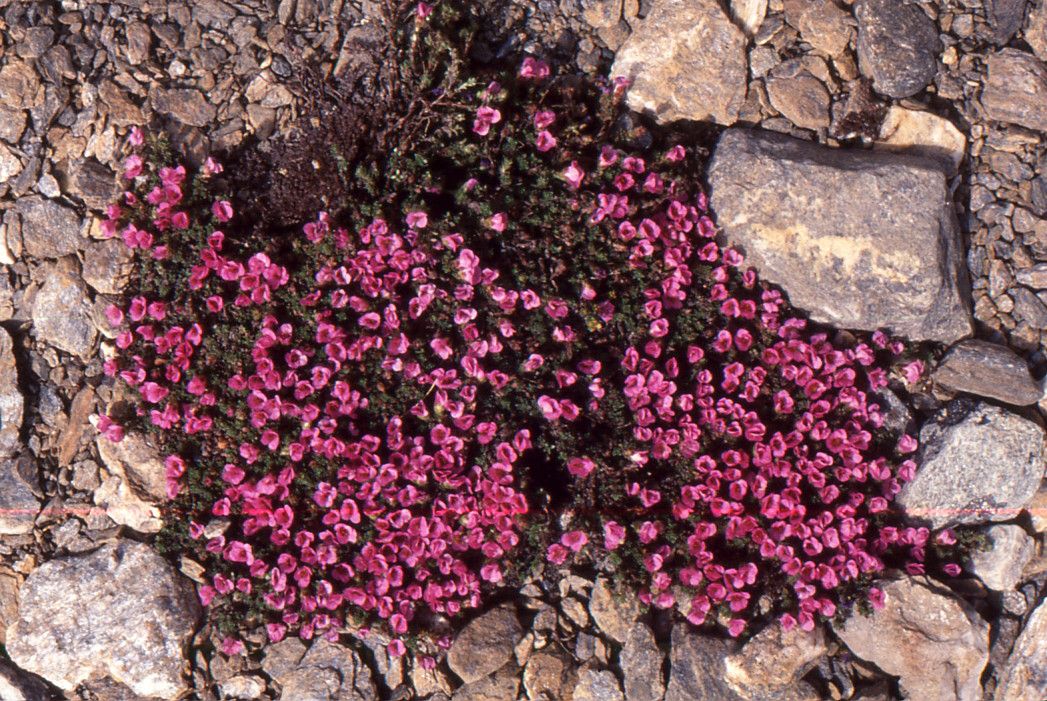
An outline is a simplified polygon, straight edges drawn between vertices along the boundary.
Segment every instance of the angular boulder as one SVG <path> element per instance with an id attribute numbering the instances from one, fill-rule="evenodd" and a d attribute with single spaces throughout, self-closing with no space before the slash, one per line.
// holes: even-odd
<path id="1" fill-rule="evenodd" d="M 18 385 L 18 375 L 13 340 L 6 330 L 0 328 L 0 457 L 6 457 L 15 454 L 21 447 L 20 433 L 24 412 L 24 399 Z"/>
<path id="2" fill-rule="evenodd" d="M 935 529 L 953 525 L 1011 520 L 1033 498 L 1044 475 L 1044 431 L 1036 423 L 991 405 L 979 402 L 955 401 L 950 404 L 923 427 L 920 433 L 921 458 L 914 478 L 904 486 L 896 501 L 910 517 L 928 522 Z"/>
<path id="3" fill-rule="evenodd" d="M 963 392 L 993 399 L 1016 406 L 1025 406 L 1038 403 L 1043 391 L 1032 377 L 1026 362 L 1006 346 L 977 339 L 967 339 L 955 345 L 943 359 L 932 375 L 934 382 L 945 389 L 956 392 Z"/>
<path id="4" fill-rule="evenodd" d="M 1020 50 L 1008 48 L 993 54 L 988 61 L 988 76 L 981 98 L 982 104 L 990 119 L 1015 124 L 1047 133 L 1047 110 L 1043 109 L 1047 101 L 1047 67 L 1033 55 Z"/>
<path id="5" fill-rule="evenodd" d="M 1021 579 L 1024 568 L 1033 557 L 1035 550 L 1035 542 L 1020 526 L 1012 524 L 1002 524 L 989 527 L 985 532 L 990 545 L 985 551 L 976 551 L 971 554 L 969 565 L 971 571 L 989 588 L 998 591 L 1006 591 L 1013 590 Z"/>
<path id="6" fill-rule="evenodd" d="M 1028 619 L 1022 632 L 1013 646 L 1011 654 L 1000 674 L 994 699 L 998 701 L 1041 701 L 1047 697 L 1047 600 L 1036 608 Z"/>
<path id="7" fill-rule="evenodd" d="M 505 665 L 512 657 L 516 646 L 523 636 L 523 630 L 515 609 L 512 605 L 502 605 L 487 612 L 474 619 L 461 630 L 448 650 L 447 661 L 452 671 L 466 683 L 478 681 Z"/>
<path id="8" fill-rule="evenodd" d="M 857 52 L 861 73 L 872 79 L 875 90 L 884 95 L 895 98 L 904 98 L 916 94 L 929 84 L 937 72 L 937 57 L 942 48 L 935 25 L 917 4 L 900 0 L 860 0 L 854 8 L 858 23 Z"/>
<path id="9" fill-rule="evenodd" d="M 619 662 L 622 672 L 625 697 L 631 701 L 660 701 L 665 691 L 665 684 L 662 674 L 662 669 L 665 657 L 658 645 L 649 627 L 643 623 L 636 623 L 626 636 L 619 657 Z"/>
<path id="10" fill-rule="evenodd" d="M 961 243 L 946 177 L 935 163 L 913 156 L 833 149 L 770 132 L 746 129 L 729 129 L 721 136 L 709 169 L 711 202 L 726 241 L 740 248 L 764 279 L 783 286 L 793 304 L 809 312 L 814 320 L 846 328 L 866 330 L 885 328 L 915 340 L 955 341 L 972 333 Z"/>
<path id="11" fill-rule="evenodd" d="M 855 612 L 841 625 L 834 625 L 834 631 L 855 655 L 874 664 L 890 675 L 897 676 L 904 696 L 922 701 L 980 701 L 982 697 L 980 677 L 988 659 L 989 626 L 969 605 L 945 590 L 937 588 L 924 578 L 906 578 L 881 585 L 884 595 L 884 607 L 867 617 Z"/>
<path id="12" fill-rule="evenodd" d="M 652 113 L 659 122 L 687 119 L 730 125 L 736 121 L 746 96 L 747 74 L 746 39 L 743 31 L 732 22 L 717 0 L 659 0 L 617 52 L 610 75 L 629 78 L 632 82 L 627 97 L 627 104 L 634 110 Z"/>
<path id="13" fill-rule="evenodd" d="M 201 612 L 191 583 L 177 575 L 167 562 L 145 544 L 124 540 L 106 545 L 89 554 L 51 560 L 30 573 L 21 589 L 18 619 L 7 631 L 7 653 L 17 666 L 38 675 L 63 690 L 68 692 L 90 677 L 109 676 L 143 697 L 176 698 L 188 688 L 184 676 L 186 666 L 185 649 Z"/>

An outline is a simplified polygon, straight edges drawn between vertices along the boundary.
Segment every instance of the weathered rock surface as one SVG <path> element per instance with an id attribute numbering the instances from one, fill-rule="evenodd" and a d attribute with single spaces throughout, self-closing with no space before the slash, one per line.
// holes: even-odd
<path id="1" fill-rule="evenodd" d="M 989 626 L 969 605 L 947 592 L 940 591 L 924 578 L 906 578 L 884 584 L 885 606 L 870 616 L 855 613 L 841 625 L 833 627 L 836 633 L 855 655 L 874 664 L 887 673 L 898 677 L 902 692 L 907 698 L 925 701 L 976 701 L 982 699 L 980 676 L 988 660 Z"/>
<path id="2" fill-rule="evenodd" d="M 874 147 L 881 150 L 910 154 L 924 157 L 939 162 L 948 173 L 956 173 L 964 157 L 966 149 L 966 138 L 952 122 L 931 112 L 907 109 L 896 105 L 890 108 L 881 126 L 879 138 Z"/>
<path id="3" fill-rule="evenodd" d="M 94 350 L 97 332 L 92 316 L 92 308 L 87 287 L 71 265 L 56 265 L 51 267 L 41 287 L 34 298 L 32 310 L 33 332 L 38 339 L 58 349 L 84 359 L 88 358 Z"/>
<path id="4" fill-rule="evenodd" d="M 528 660 L 522 676 L 523 685 L 529 699 L 550 698 L 563 698 L 563 688 L 573 688 L 573 684 L 568 677 L 573 678 L 573 661 L 563 654 L 552 651 L 548 647 L 533 654 Z"/>
<path id="5" fill-rule="evenodd" d="M 1035 549 L 1035 542 L 1020 526 L 1011 524 L 993 525 L 985 530 L 989 543 L 988 550 L 972 552 L 970 559 L 970 570 L 989 588 L 998 591 L 1006 591 L 1013 590 L 1020 580 L 1024 569 L 1033 556 Z"/>
<path id="6" fill-rule="evenodd" d="M 606 635 L 619 643 L 623 643 L 641 613 L 641 606 L 638 600 L 626 591 L 614 589 L 606 577 L 601 576 L 596 579 L 589 600 L 589 611 L 597 627 Z"/>
<path id="7" fill-rule="evenodd" d="M 773 107 L 779 111 L 794 124 L 802 128 L 815 130 L 827 128 L 831 122 L 829 112 L 831 98 L 823 83 L 817 78 L 803 68 L 799 61 L 789 61 L 778 66 L 771 72 L 766 82 L 767 93 Z"/>
<path id="8" fill-rule="evenodd" d="M 739 695 L 751 699 L 761 699 L 774 697 L 797 687 L 801 679 L 828 651 L 824 629 L 819 626 L 812 631 L 803 631 L 798 627 L 786 632 L 779 623 L 774 623 L 763 630 L 747 642 L 740 651 L 725 658 L 725 680 Z"/>
<path id="9" fill-rule="evenodd" d="M 614 673 L 608 670 L 600 670 L 586 665 L 578 672 L 578 678 L 573 691 L 572 701 L 625 701 L 620 685 Z"/>
<path id="10" fill-rule="evenodd" d="M 1037 424 L 988 404 L 957 400 L 950 404 L 920 431 L 921 457 L 915 477 L 899 493 L 897 502 L 911 517 L 928 521 L 935 529 L 950 525 L 1009 520 L 1016 517 L 1021 509 L 1032 499 L 1044 475 L 1044 431 Z"/>
<path id="11" fill-rule="evenodd" d="M 808 311 L 815 320 L 846 328 L 872 330 L 883 327 L 913 339 L 952 342 L 972 333 L 962 269 L 962 251 L 945 174 L 931 162 L 914 157 L 883 153 L 853 152 L 831 149 L 770 132 L 731 128 L 720 139 L 709 169 L 712 205 L 727 242 L 740 247 L 763 278 L 783 286 L 794 304 Z"/>
<path id="12" fill-rule="evenodd" d="M 24 400 L 18 386 L 18 376 L 16 362 L 13 350 L 13 340 L 6 330 L 0 329 L 0 458 L 12 455 L 20 449 L 21 443 L 19 435 L 22 425 L 24 409 Z"/>
<path id="13" fill-rule="evenodd" d="M 126 540 L 106 545 L 87 555 L 51 560 L 33 571 L 22 586 L 18 620 L 7 632 L 7 652 L 16 665 L 67 691 L 93 675 L 109 676 L 131 688 L 137 695 L 175 698 L 187 688 L 183 675 L 185 663 L 184 650 L 200 612 L 193 588 L 147 545 Z"/>
<path id="14" fill-rule="evenodd" d="M 13 60 L 5 64 L 0 70 L 0 100 L 6 107 L 14 109 L 27 109 L 39 106 L 44 100 L 44 91 L 38 76 L 29 61 Z"/>
<path id="15" fill-rule="evenodd" d="M 377 697 L 377 691 L 371 671 L 356 652 L 350 648 L 320 639 L 315 640 L 307 650 L 300 640 L 288 639 L 269 647 L 262 668 L 281 686 L 280 701 L 370 701 Z"/>
<path id="16" fill-rule="evenodd" d="M 1047 61 L 1047 3 L 1037 2 L 1034 7 L 1030 10 L 1024 32 L 1024 38 L 1036 55 L 1042 61 Z"/>
<path id="17" fill-rule="evenodd" d="M 854 8 L 858 23 L 857 45 L 859 64 L 862 74 L 872 79 L 875 91 L 893 98 L 909 97 L 919 92 L 931 82 L 937 71 L 937 58 L 941 45 L 935 25 L 917 4 L 899 0 L 860 0 Z"/>
<path id="18" fill-rule="evenodd" d="M 1000 674 L 994 701 L 1041 701 L 1047 697 L 1047 601 L 1043 601 L 1033 612 L 1027 621 L 1021 634 L 1015 643 L 1010 657 Z"/>
<path id="19" fill-rule="evenodd" d="M 937 384 L 950 391 L 963 392 L 994 399 L 1017 406 L 1024 406 L 1038 403 L 1042 393 L 1041 388 L 1031 376 L 1026 362 L 1006 346 L 976 339 L 969 339 L 960 342 L 950 350 L 934 372 L 932 377 Z"/>
<path id="20" fill-rule="evenodd" d="M 120 294 L 128 280 L 133 268 L 133 256 L 120 238 L 114 238 L 103 241 L 88 243 L 84 249 L 83 278 L 97 292 L 105 294 Z"/>
<path id="21" fill-rule="evenodd" d="M 664 657 L 649 627 L 643 623 L 635 623 L 626 636 L 619 657 L 619 662 L 622 672 L 625 695 L 631 701 L 659 701 L 665 692 L 665 683 L 662 672 Z"/>
<path id="22" fill-rule="evenodd" d="M 106 513 L 115 523 L 127 526 L 142 533 L 156 533 L 163 527 L 159 505 L 165 498 L 164 466 L 157 450 L 143 434 L 127 433 L 122 441 L 115 443 L 100 435 L 96 439 L 97 448 L 106 470 L 101 486 L 94 492 L 94 502 L 105 509 Z"/>
<path id="23" fill-rule="evenodd" d="M 523 630 L 514 607 L 510 605 L 502 605 L 483 614 L 466 625 L 457 636 L 448 652 L 447 660 L 451 670 L 467 683 L 478 681 L 505 665 L 513 656 L 514 648 L 523 636 Z"/>
<path id="24" fill-rule="evenodd" d="M 611 75 L 628 77 L 633 81 L 627 97 L 628 106 L 634 110 L 653 113 L 659 122 L 687 119 L 730 125 L 736 121 L 746 94 L 747 63 L 745 35 L 722 10 L 717 0 L 665 0 L 654 4 L 651 10 L 617 52 Z"/>
<path id="25" fill-rule="evenodd" d="M 201 127 L 207 126 L 216 117 L 216 108 L 210 104 L 199 90 L 191 89 L 166 89 L 158 88 L 151 95 L 154 107 L 157 112 L 168 115 L 188 126 Z"/>
<path id="26" fill-rule="evenodd" d="M 32 532 L 35 520 L 41 509 L 39 482 L 39 476 L 36 464 L 31 458 L 9 459 L 0 459 L 0 535 L 18 535 Z"/>
<path id="27" fill-rule="evenodd" d="M 981 100 L 989 118 L 1047 132 L 1047 111 L 1042 108 L 1047 102 L 1047 67 L 1035 57 L 1023 51 L 1008 48 L 1001 50 L 988 59 L 988 76 Z"/>
<path id="28" fill-rule="evenodd" d="M 452 701 L 503 701 L 507 699 L 516 699 L 520 689 L 520 672 L 514 663 L 504 666 L 495 673 L 459 687 L 452 696 Z"/>
<path id="29" fill-rule="evenodd" d="M 75 253 L 85 241 L 80 234 L 80 221 L 75 211 L 52 200 L 33 195 L 19 199 L 14 210 L 20 215 L 23 245 L 26 253 L 33 258 L 57 258 Z"/>
<path id="30" fill-rule="evenodd" d="M 854 18 L 832 0 L 787 0 L 785 4 L 786 19 L 800 32 L 803 39 L 817 49 L 833 57 L 839 56 L 845 51 L 854 35 Z"/>
<path id="31" fill-rule="evenodd" d="M 664 701 L 741 701 L 741 697 L 726 683 L 724 661 L 727 656 L 736 650 L 735 644 L 729 641 L 698 634 L 685 622 L 675 625 L 671 634 L 671 647 L 669 680 Z"/>

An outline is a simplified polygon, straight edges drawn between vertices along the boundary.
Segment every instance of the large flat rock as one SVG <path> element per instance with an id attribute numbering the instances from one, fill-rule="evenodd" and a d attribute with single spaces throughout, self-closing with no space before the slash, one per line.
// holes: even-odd
<path id="1" fill-rule="evenodd" d="M 140 696 L 174 699 L 187 690 L 184 675 L 186 647 L 200 612 L 191 584 L 177 575 L 169 565 L 147 545 L 125 540 L 106 545 L 90 554 L 51 560 L 30 573 L 21 590 L 18 620 L 8 629 L 6 651 L 16 666 L 39 675 L 64 691 L 71 691 L 88 678 L 105 675 L 124 684 Z"/>
<path id="2" fill-rule="evenodd" d="M 770 132 L 746 129 L 729 129 L 722 135 L 709 168 L 710 199 L 727 242 L 740 248 L 763 278 L 784 287 L 793 304 L 809 312 L 814 320 L 852 329 L 869 330 L 884 328 L 912 339 L 951 342 L 973 333 L 962 260 L 963 252 L 945 174 L 935 162 L 907 155 L 834 149 Z"/>

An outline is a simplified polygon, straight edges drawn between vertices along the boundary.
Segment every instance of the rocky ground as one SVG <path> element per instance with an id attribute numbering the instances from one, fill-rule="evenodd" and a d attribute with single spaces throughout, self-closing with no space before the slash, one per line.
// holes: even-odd
<path id="1" fill-rule="evenodd" d="M 305 61 L 335 75 L 360 58 L 373 6 L 338 0 L 81 2 L 0 2 L 0 637 L 0 700 L 52 699 L 397 699 L 633 701 L 824 699 L 1041 701 L 1047 697 L 1047 492 L 1044 488 L 1044 376 L 1047 354 L 1047 0 L 576 0 L 494 3 L 505 24 L 491 28 L 491 55 L 527 49 L 589 73 L 607 68 L 633 79 L 630 105 L 657 121 L 694 120 L 717 139 L 707 179 L 724 236 L 816 319 L 854 330 L 889 327 L 910 337 L 952 346 L 909 406 L 896 401 L 892 419 L 920 432 L 923 466 L 900 500 L 907 512 L 936 524 L 981 524 L 993 547 L 969 564 L 970 575 L 949 583 L 905 576 L 885 585 L 886 607 L 872 616 L 808 633 L 769 628 L 741 647 L 641 611 L 601 575 L 566 576 L 553 588 L 540 579 L 468 623 L 436 670 L 387 658 L 374 636 L 351 645 L 282 641 L 257 660 L 223 656 L 201 625 L 192 582 L 200 573 L 186 560 L 177 572 L 148 545 L 159 524 L 163 469 L 150 445 L 133 435 L 117 446 L 98 439 L 90 417 L 109 402 L 113 391 L 100 372 L 110 333 L 101 312 L 130 270 L 122 244 L 100 240 L 97 213 L 112 197 L 118 147 L 132 124 L 164 129 L 191 159 L 262 143 L 288 129 L 307 99 L 294 70 Z"/>

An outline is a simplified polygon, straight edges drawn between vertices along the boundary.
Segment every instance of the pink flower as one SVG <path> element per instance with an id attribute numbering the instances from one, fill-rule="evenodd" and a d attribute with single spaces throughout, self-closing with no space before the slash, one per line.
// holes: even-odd
<path id="1" fill-rule="evenodd" d="M 885 598 L 884 593 L 879 587 L 873 587 L 868 590 L 867 595 L 869 601 L 872 605 L 874 609 L 882 609 L 885 604 Z"/>
<path id="2" fill-rule="evenodd" d="M 534 124 L 536 129 L 541 130 L 546 129 L 554 123 L 556 117 L 555 112 L 548 110 L 539 110 L 534 117 Z"/>
<path id="3" fill-rule="evenodd" d="M 563 176 L 572 189 L 578 189 L 580 186 L 585 176 L 585 171 L 581 169 L 577 161 L 572 161 L 570 165 L 563 171 Z"/>
<path id="4" fill-rule="evenodd" d="M 504 232 L 506 228 L 508 220 L 507 214 L 503 212 L 498 212 L 491 217 L 490 224 L 490 228 L 499 233 Z"/>
<path id="5" fill-rule="evenodd" d="M 124 164 L 123 178 L 128 179 L 133 179 L 141 175 L 143 168 L 143 160 L 139 155 L 135 154 L 125 159 Z"/>
<path id="6" fill-rule="evenodd" d="M 398 658 L 403 656 L 406 652 L 406 647 L 402 640 L 397 638 L 390 641 L 386 647 L 389 656 L 393 658 Z"/>
<path id="7" fill-rule="evenodd" d="M 559 565 L 563 563 L 569 554 L 569 550 L 558 543 L 554 543 L 548 547 L 546 555 L 547 560 L 553 564 Z"/>
<path id="8" fill-rule="evenodd" d="M 234 213 L 232 205 L 229 201 L 225 200 L 213 202 L 212 209 L 212 213 L 217 220 L 221 222 L 227 222 L 232 219 Z"/>
<path id="9" fill-rule="evenodd" d="M 136 126 L 131 128 L 127 139 L 127 143 L 134 147 L 141 147 L 144 143 L 144 137 L 143 133 L 139 127 Z"/>
<path id="10" fill-rule="evenodd" d="M 614 550 L 625 541 L 626 531 L 624 526 L 614 521 L 609 521 L 604 524 L 604 545 L 607 550 Z"/>
<path id="11" fill-rule="evenodd" d="M 568 471 L 574 476 L 580 478 L 585 478 L 592 472 L 595 466 L 592 460 L 587 457 L 572 457 L 568 462 Z"/>
<path id="12" fill-rule="evenodd" d="M 548 130 L 543 130 L 538 133 L 536 140 L 536 147 L 538 151 L 544 153 L 549 151 L 557 146 L 557 139 Z"/>
<path id="13" fill-rule="evenodd" d="M 672 162 L 678 162 L 684 159 L 686 155 L 686 148 L 678 144 L 668 150 L 665 155 L 665 160 Z"/>
<path id="14" fill-rule="evenodd" d="M 524 58 L 519 71 L 519 75 L 521 78 L 538 80 L 546 78 L 550 75 L 550 68 L 548 64 L 529 56 Z"/>
<path id="15" fill-rule="evenodd" d="M 485 105 L 478 108 L 476 114 L 473 125 L 473 132 L 481 136 L 486 136 L 489 132 L 491 126 L 500 122 L 502 118 L 500 111 L 494 108 Z"/>
<path id="16" fill-rule="evenodd" d="M 205 161 L 202 171 L 205 176 L 208 176 L 223 173 L 224 168 L 220 162 L 209 156 Z"/>
<path id="17" fill-rule="evenodd" d="M 406 222 L 408 226 L 413 229 L 415 228 L 420 229 L 426 228 L 428 221 L 427 213 L 422 211 L 411 211 L 406 216 Z"/>
<path id="18" fill-rule="evenodd" d="M 588 542 L 588 538 L 584 532 L 577 530 L 564 533 L 559 541 L 573 552 L 579 552 Z"/>
<path id="19" fill-rule="evenodd" d="M 430 16 L 434 8 L 432 4 L 423 1 L 419 1 L 416 7 L 416 17 L 420 20 L 425 20 Z M 398 657 L 399 655 L 394 655 Z"/>
<path id="20" fill-rule="evenodd" d="M 902 373 L 907 383 L 914 384 L 918 382 L 925 369 L 924 362 L 917 360 L 905 365 L 902 369 Z"/>
<path id="21" fill-rule="evenodd" d="M 538 406 L 541 411 L 543 416 L 546 420 L 553 421 L 559 419 L 562 415 L 562 411 L 560 403 L 556 400 L 546 395 L 541 395 L 537 401 Z"/>
<path id="22" fill-rule="evenodd" d="M 905 434 L 898 440 L 897 449 L 899 453 L 905 454 L 914 452 L 918 446 L 917 440 L 912 435 Z"/>
<path id="23" fill-rule="evenodd" d="M 245 648 L 243 644 L 240 640 L 227 636 L 221 642 L 221 651 L 228 656 L 233 656 L 243 654 Z"/>

